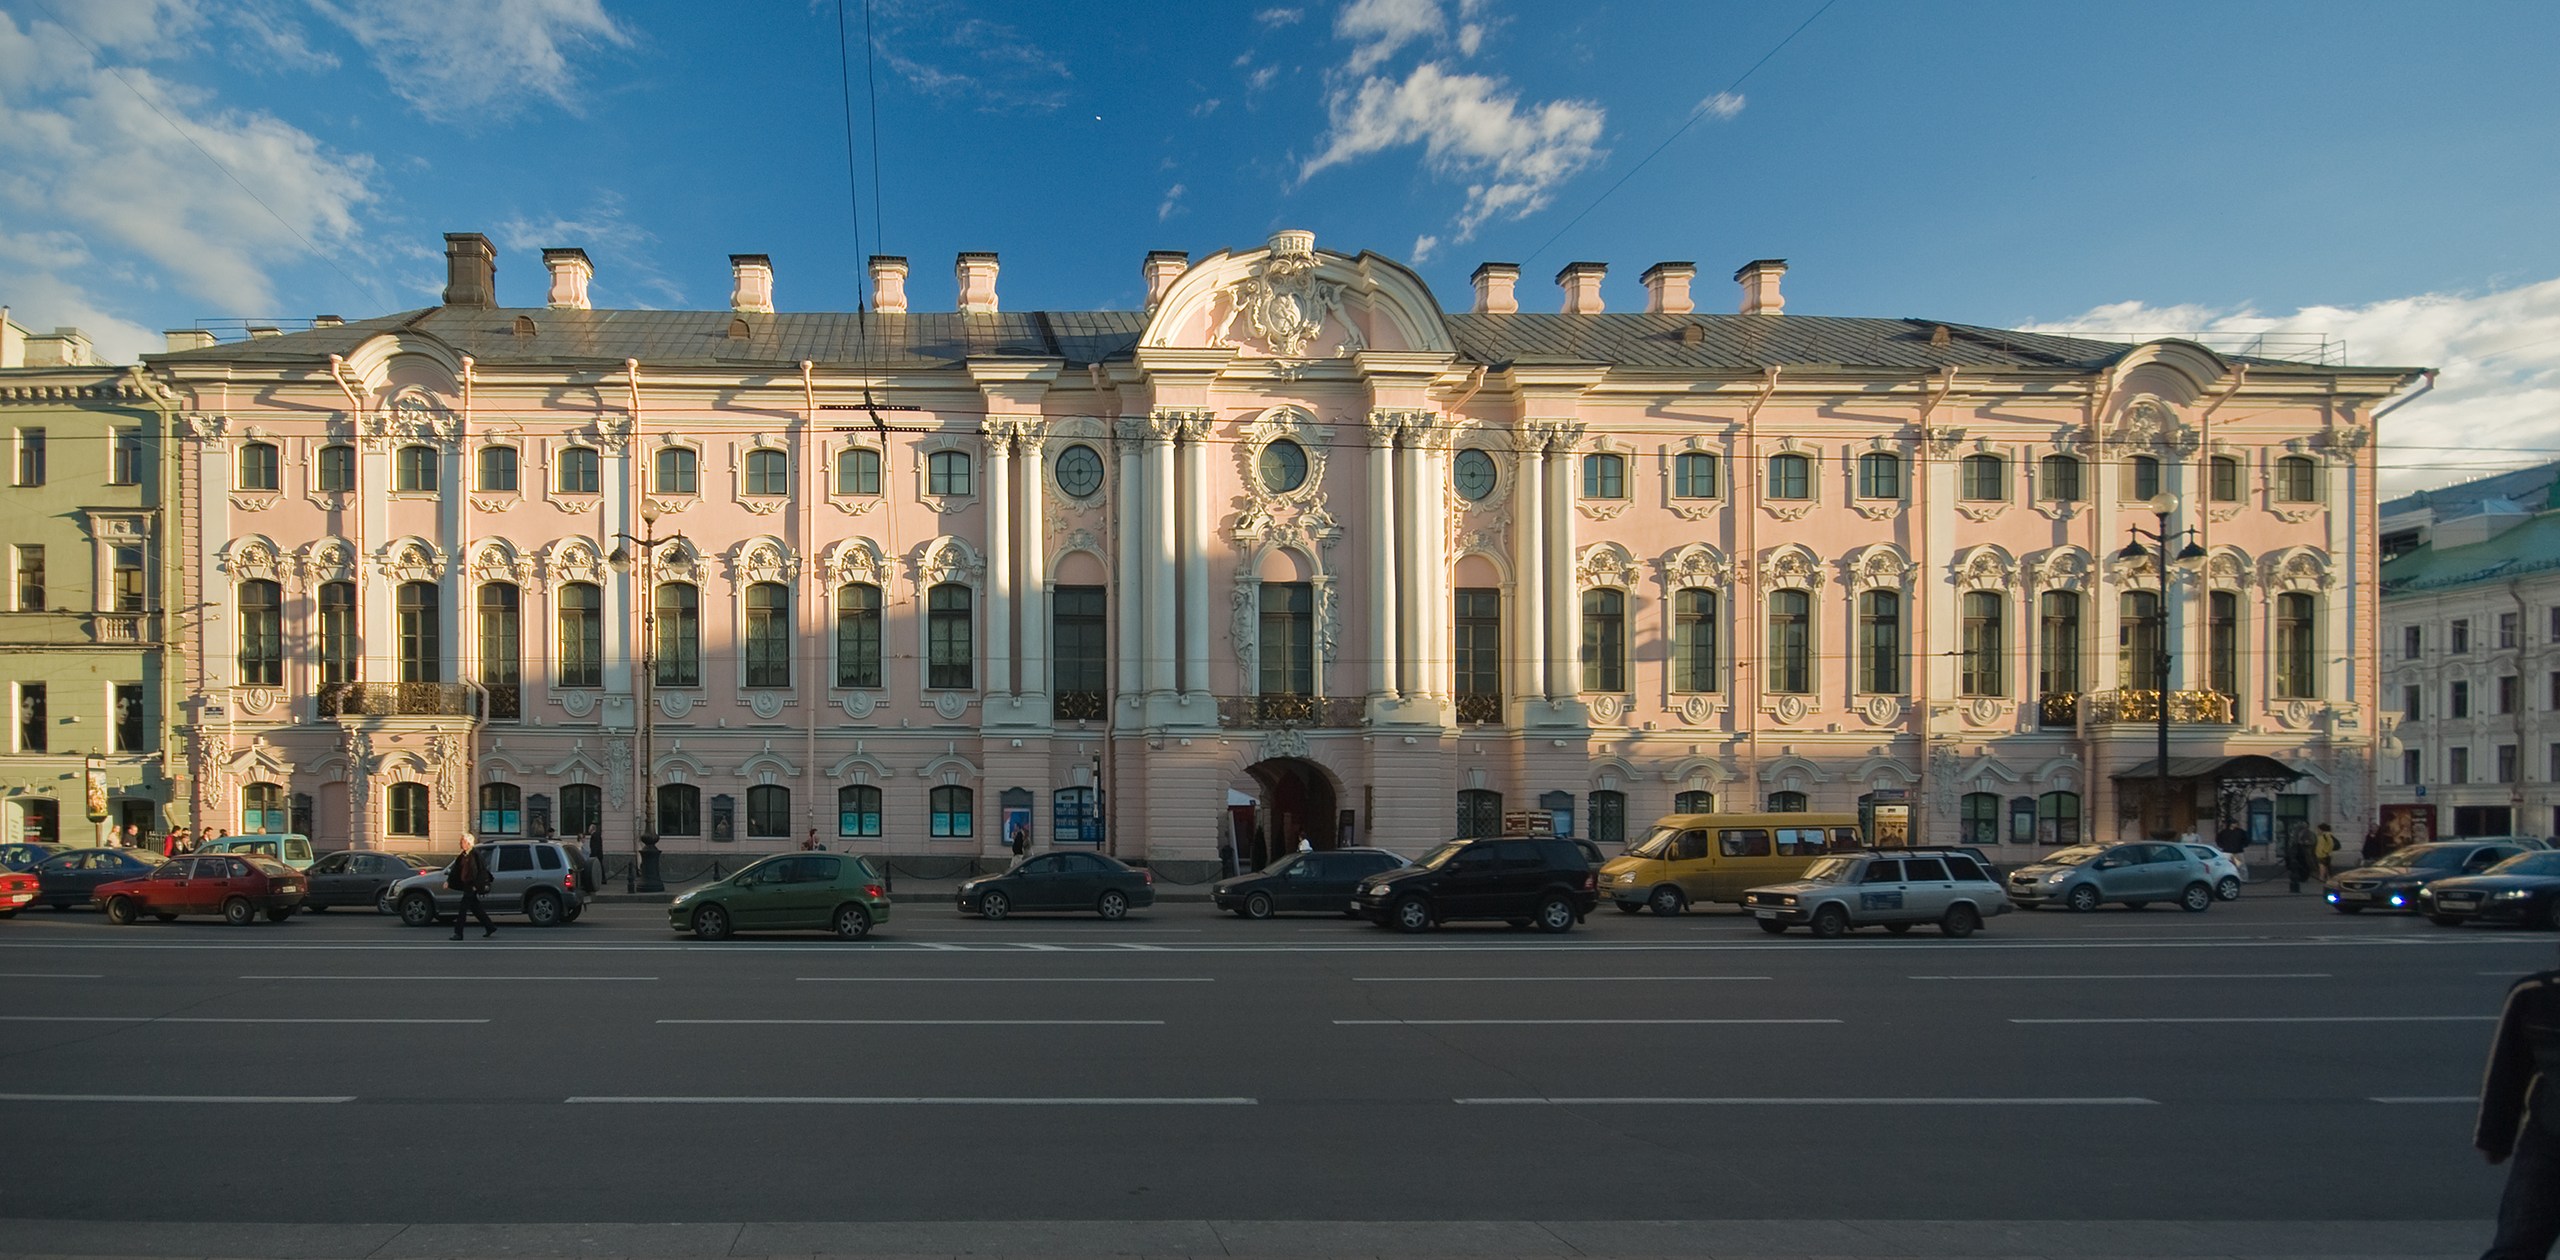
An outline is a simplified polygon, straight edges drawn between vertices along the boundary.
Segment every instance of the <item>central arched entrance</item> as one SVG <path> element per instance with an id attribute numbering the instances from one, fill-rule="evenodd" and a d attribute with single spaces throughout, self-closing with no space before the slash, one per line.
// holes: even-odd
<path id="1" fill-rule="evenodd" d="M 1230 816 L 1240 868 L 1257 869 L 1283 854 L 1298 849 L 1302 840 L 1321 850 L 1336 848 L 1339 842 L 1338 817 L 1339 792 L 1332 775 L 1319 764 L 1302 758 L 1286 757 L 1264 760 L 1246 768 L 1253 805 L 1230 805 Z"/>

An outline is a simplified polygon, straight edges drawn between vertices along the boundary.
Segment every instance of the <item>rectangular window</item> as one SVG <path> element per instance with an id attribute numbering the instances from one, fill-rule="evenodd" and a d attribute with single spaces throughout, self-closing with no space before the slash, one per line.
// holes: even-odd
<path id="1" fill-rule="evenodd" d="M 747 592 L 745 614 L 745 686 L 761 688 L 791 686 L 792 627 L 788 589 L 778 583 L 762 582 L 752 585 Z"/>
<path id="2" fill-rule="evenodd" d="M 2404 722 L 2413 722 L 2421 720 L 2423 688 L 2416 684 L 2405 684 L 2401 690 L 2401 717 Z"/>
<path id="3" fill-rule="evenodd" d="M 1673 691 L 1691 693 L 1710 693 L 1718 690 L 1720 613 L 1717 592 L 1699 588 L 1682 588 L 1675 596 L 1673 632 Z"/>
<path id="4" fill-rule="evenodd" d="M 404 683 L 437 683 L 442 681 L 440 593 L 438 586 L 425 582 L 410 582 L 400 585 L 395 598 L 395 630 L 397 637 L 400 681 Z"/>
<path id="5" fill-rule="evenodd" d="M 352 445 L 332 444 L 321 448 L 318 453 L 315 471 L 317 490 L 326 493 L 352 492 L 355 488 L 356 476 L 356 450 Z"/>
<path id="6" fill-rule="evenodd" d="M 2498 614 L 2497 629 L 2498 647 L 2503 650 L 2515 649 L 2519 646 L 2521 614 L 2510 612 Z"/>
<path id="7" fill-rule="evenodd" d="M 2237 697 L 2240 672 L 2240 597 L 2236 592 L 2214 591 L 2208 595 L 2208 688 L 2223 695 Z"/>
<path id="8" fill-rule="evenodd" d="M 49 751 L 48 697 L 46 684 L 21 682 L 18 686 L 19 752 L 34 753 Z"/>
<path id="9" fill-rule="evenodd" d="M 121 753 L 138 753 L 151 751 L 144 688 L 140 683 L 118 683 L 113 688 L 113 719 L 114 751 Z"/>
<path id="10" fill-rule="evenodd" d="M 2042 696 L 2072 695 L 2081 690 L 2080 665 L 2083 651 L 2080 595 L 2066 591 L 2047 591 L 2040 596 L 2039 691 Z"/>
<path id="11" fill-rule="evenodd" d="M 790 492 L 789 458 L 784 452 L 773 450 L 754 450 L 747 454 L 747 479 L 746 494 L 753 496 L 783 496 Z"/>
<path id="12" fill-rule="evenodd" d="M 1626 798 L 1624 793 L 1612 790 L 1595 790 L 1589 795 L 1590 839 L 1599 843 L 1623 843 L 1625 839 L 1626 811 Z"/>
<path id="13" fill-rule="evenodd" d="M 699 590 L 690 583 L 673 582 L 660 584 L 655 595 L 656 646 L 655 685 L 670 687 L 696 687 L 701 685 L 701 650 Z"/>
<path id="14" fill-rule="evenodd" d="M 2402 656 L 2404 660 L 2417 660 L 2422 654 L 2422 626 L 2411 625 L 2402 628 Z"/>
<path id="15" fill-rule="evenodd" d="M 2158 497 L 2161 486 L 2161 465 L 2159 459 L 2149 456 L 2137 456 L 2131 461 L 2130 472 L 2131 498 L 2138 500 L 2150 500 Z"/>
<path id="16" fill-rule="evenodd" d="M 966 452 L 942 451 L 932 453 L 928 458 L 928 494 L 947 496 L 966 496 L 972 494 L 972 459 Z"/>
<path id="17" fill-rule="evenodd" d="M 2470 650 L 2470 621 L 2466 619 L 2455 619 L 2450 623 L 2447 650 L 2450 655 L 2467 655 Z"/>
<path id="18" fill-rule="evenodd" d="M 2080 459 L 2066 455 L 2045 456 L 2040 462 L 2041 498 L 2058 502 L 2079 502 L 2082 498 L 2081 478 L 2082 468 Z"/>
<path id="19" fill-rule="evenodd" d="M 2414 786 L 2421 782 L 2422 768 L 2422 750 L 2411 748 L 2403 750 L 2401 762 L 2401 777 L 2403 786 Z M 2560 745 L 2554 745 L 2555 757 L 2560 757 Z M 2555 761 L 2555 765 L 2560 765 L 2560 761 Z"/>
<path id="20" fill-rule="evenodd" d="M 2451 785 L 2461 785 L 2469 782 L 2469 749 L 2465 747 L 2452 747 L 2448 752 L 2447 782 Z"/>
<path id="21" fill-rule="evenodd" d="M 317 599 L 321 680 L 324 684 L 336 684 L 354 681 L 356 674 L 356 619 L 353 583 L 329 582 L 320 586 Z"/>
<path id="22" fill-rule="evenodd" d="M 596 785 L 572 783 L 561 786 L 559 797 L 559 833 L 566 837 L 582 839 L 599 832 L 603 809 L 602 788 Z M 591 856 L 601 856 L 592 846 L 589 851 Z"/>
<path id="23" fill-rule="evenodd" d="M 1260 583 L 1260 637 L 1259 690 L 1261 695 L 1304 696 L 1313 694 L 1313 599 L 1311 583 Z"/>
<path id="24" fill-rule="evenodd" d="M 2277 696 L 2284 699 L 2315 698 L 2318 694 L 2316 607 L 2313 596 L 2302 593 L 2284 593 L 2277 597 L 2274 632 L 2275 668 L 2275 688 Z"/>
<path id="25" fill-rule="evenodd" d="M 1977 454 L 1964 457 L 1960 465 L 1960 498 L 1971 501 L 1999 501 L 2005 499 L 2005 461 L 1996 455 Z"/>
<path id="26" fill-rule="evenodd" d="M 837 606 L 837 688 L 875 688 L 882 685 L 882 642 L 881 597 L 879 587 L 863 583 L 852 583 L 839 588 Z"/>
<path id="27" fill-rule="evenodd" d="M 41 611 L 45 608 L 46 594 L 45 548 L 41 545 L 19 545 L 16 549 L 15 609 L 19 611 Z"/>
<path id="28" fill-rule="evenodd" d="M 1901 461 L 1896 455 L 1885 452 L 1871 452 L 1860 456 L 1858 466 L 1859 496 L 1868 499 L 1898 499 L 1902 496 L 1901 475 Z"/>
<path id="29" fill-rule="evenodd" d="M 1106 716 L 1105 700 L 1108 687 L 1108 639 L 1106 589 L 1098 585 L 1063 585 L 1056 587 L 1052 603 L 1055 717 L 1062 719 L 1099 719 Z"/>
<path id="30" fill-rule="evenodd" d="M 880 494 L 881 472 L 881 456 L 878 450 L 855 447 L 840 452 L 837 458 L 837 481 L 835 493 L 841 496 L 875 496 Z"/>
<path id="31" fill-rule="evenodd" d="M 2003 611 L 2002 596 L 1992 592 L 1970 592 L 1965 595 L 1963 604 L 1961 693 L 1972 696 L 1996 696 L 2005 694 Z"/>
<path id="32" fill-rule="evenodd" d="M 2521 707 L 2521 681 L 2519 676 L 2508 675 L 2499 677 L 2496 682 L 2496 712 L 2502 716 L 2517 713 Z"/>
<path id="33" fill-rule="evenodd" d="M 2552 671 L 2548 677 L 2548 707 L 2556 711 L 2560 711 L 2560 671 Z"/>
<path id="34" fill-rule="evenodd" d="M 423 445 L 410 445 L 399 448 L 395 458 L 395 490 L 406 493 L 437 493 L 440 489 L 440 456 L 435 448 Z"/>
<path id="35" fill-rule="evenodd" d="M 2496 753 L 2496 761 L 2497 783 L 2510 784 L 2517 782 L 2519 775 L 2519 746 L 2511 744 L 2497 746 Z"/>
<path id="36" fill-rule="evenodd" d="M 2470 689 L 2467 681 L 2454 681 L 2449 686 L 2447 716 L 2456 720 L 2470 717 Z"/>
<path id="37" fill-rule="evenodd" d="M 2218 503 L 2238 503 L 2241 499 L 2242 462 L 2236 458 L 2218 455 L 2209 462 L 2209 498 Z"/>
<path id="38" fill-rule="evenodd" d="M 1797 590 L 1779 590 L 1770 593 L 1768 600 L 1768 636 L 1765 684 L 1771 693 L 1800 694 L 1811 691 L 1810 594 Z"/>
<path id="39" fill-rule="evenodd" d="M 1460 588 L 1455 591 L 1454 612 L 1454 687 L 1459 698 L 1497 698 L 1501 695 L 1500 593 L 1497 588 Z M 1478 720 L 1492 720 L 1496 715 L 1478 715 Z"/>
<path id="40" fill-rule="evenodd" d="M 117 485 L 136 485 L 140 483 L 143 464 L 143 446 L 141 429 L 121 426 L 113 431 L 110 482 Z"/>
<path id="41" fill-rule="evenodd" d="M 558 599 L 558 660 L 559 685 L 565 688 L 600 688 L 603 651 L 601 603 L 601 588 L 591 583 L 570 583 L 560 588 Z"/>
<path id="42" fill-rule="evenodd" d="M 512 690 L 520 684 L 520 589 L 512 583 L 490 583 L 482 586 L 479 601 L 481 682 L 488 687 Z M 513 702 L 514 696 L 492 697 L 501 706 Z"/>
<path id="43" fill-rule="evenodd" d="M 519 458 L 517 450 L 513 446 L 493 445 L 484 448 L 479 452 L 477 490 L 492 493 L 515 493 L 519 487 Z"/>
<path id="44" fill-rule="evenodd" d="M 1805 455 L 1789 453 L 1770 456 L 1768 462 L 1767 497 L 1782 500 L 1803 500 L 1811 498 L 1811 460 Z"/>
<path id="45" fill-rule="evenodd" d="M 1859 637 L 1858 650 L 1859 690 L 1863 692 L 1891 694 L 1901 692 L 1902 622 L 1899 592 L 1876 590 L 1859 595 Z"/>
<path id="46" fill-rule="evenodd" d="M 2155 691 L 2161 686 L 2163 628 L 2158 594 L 2148 591 L 2125 592 L 2119 600 L 2119 686 L 2138 691 Z"/>
<path id="47" fill-rule="evenodd" d="M 882 794 L 879 788 L 868 785 L 848 785 L 838 789 L 839 836 L 860 838 L 876 838 L 882 836 Z"/>
<path id="48" fill-rule="evenodd" d="M 965 689 L 974 686 L 973 591 L 964 585 L 946 583 L 934 586 L 928 594 L 928 688 Z"/>
<path id="49" fill-rule="evenodd" d="M 138 613 L 146 610 L 148 591 L 143 548 L 136 546 L 119 546 L 112 549 L 112 592 L 115 612 Z"/>
<path id="50" fill-rule="evenodd" d="M 252 686 L 281 686 L 283 679 L 282 596 L 280 584 L 272 581 L 254 580 L 243 582 L 238 589 L 238 658 L 239 682 Z"/>
<path id="51" fill-rule="evenodd" d="M 1626 690 L 1626 593 L 1614 589 L 1602 588 L 1583 592 L 1582 601 L 1581 651 L 1582 690 L 1589 692 L 1620 692 Z"/>
<path id="52" fill-rule="evenodd" d="M 598 452 L 593 448 L 572 446 L 561 450 L 558 468 L 558 492 L 567 495 L 590 495 L 599 493 L 600 482 Z"/>
<path id="53" fill-rule="evenodd" d="M 1674 463 L 1674 497 L 1689 498 L 1716 498 L 1718 493 L 1717 460 L 1716 455 L 1700 452 L 1687 452 L 1676 455 Z"/>
<path id="54" fill-rule="evenodd" d="M 43 486 L 47 481 L 46 430 L 39 428 L 18 429 L 17 438 L 16 485 L 24 487 Z"/>
<path id="55" fill-rule="evenodd" d="M 1624 470 L 1624 457 L 1610 453 L 1596 453 L 1583 456 L 1583 482 L 1582 497 L 1589 499 L 1620 499 L 1625 497 Z"/>

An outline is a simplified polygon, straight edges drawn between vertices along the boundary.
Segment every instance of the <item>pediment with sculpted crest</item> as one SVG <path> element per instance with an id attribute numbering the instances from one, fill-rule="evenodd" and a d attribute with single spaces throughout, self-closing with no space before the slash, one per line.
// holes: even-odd
<path id="1" fill-rule="evenodd" d="M 1219 252 L 1192 266 L 1168 288 L 1140 342 L 1142 347 L 1225 349 L 1249 358 L 1291 362 L 1345 358 L 1367 351 L 1450 353 L 1454 350 L 1441 310 L 1426 285 L 1405 266 L 1366 251 L 1355 257 L 1318 250 L 1312 231 L 1278 231 L 1261 249 Z"/>

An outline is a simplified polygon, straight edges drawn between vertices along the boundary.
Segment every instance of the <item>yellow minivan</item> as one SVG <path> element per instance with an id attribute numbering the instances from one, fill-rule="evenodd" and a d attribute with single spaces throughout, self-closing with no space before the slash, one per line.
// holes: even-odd
<path id="1" fill-rule="evenodd" d="M 1598 888 L 1621 912 L 1632 914 L 1649 907 L 1658 915 L 1677 915 L 1693 903 L 1721 902 L 1740 904 L 1747 888 L 1799 878 L 1813 861 L 1832 853 L 1851 852 L 1863 847 L 1855 813 L 1766 813 L 1762 814 L 1674 814 L 1658 819 L 1647 835 L 1600 868 Z"/>

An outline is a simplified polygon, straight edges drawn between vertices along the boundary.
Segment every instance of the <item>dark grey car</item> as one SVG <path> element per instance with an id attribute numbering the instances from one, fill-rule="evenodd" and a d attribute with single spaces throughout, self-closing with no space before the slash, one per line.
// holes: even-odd
<path id="1" fill-rule="evenodd" d="M 341 851 L 322 855 L 306 873 L 306 895 L 301 907 L 306 911 L 323 911 L 336 907 L 368 907 L 386 915 L 395 911 L 388 892 L 393 884 L 422 873 L 422 868 L 393 853 L 368 851 Z"/>
<path id="2" fill-rule="evenodd" d="M 2107 846 L 2089 845 L 2060 850 L 2011 873 L 2005 886 L 2011 902 L 2026 910 L 2057 903 L 2076 911 L 2092 910 L 2112 902 L 2137 909 L 2153 902 L 2172 901 L 2191 912 L 2207 911 L 2214 902 L 2213 878 L 2204 861 L 2177 843 L 2134 842 Z"/>
<path id="3" fill-rule="evenodd" d="M 992 921 L 1020 911 L 1068 911 L 1096 913 L 1108 921 L 1123 918 L 1130 909 L 1151 907 L 1154 900 L 1152 873 L 1094 852 L 1048 852 L 1025 857 L 1004 873 L 963 882 L 956 891 L 956 908 L 962 913 L 977 913 Z"/>

